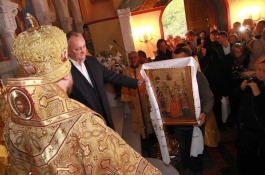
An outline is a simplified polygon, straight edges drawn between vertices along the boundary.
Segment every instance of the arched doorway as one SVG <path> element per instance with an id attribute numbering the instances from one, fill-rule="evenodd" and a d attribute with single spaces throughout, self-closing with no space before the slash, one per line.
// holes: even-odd
<path id="1" fill-rule="evenodd" d="M 187 30 L 187 26 L 185 10 L 184 5 L 184 0 L 172 0 L 166 7 L 164 10 L 162 17 L 162 22 L 164 34 L 165 38 L 169 36 L 170 35 L 174 36 L 174 37 L 178 35 L 179 36 L 183 36 L 184 34 Z"/>
<path id="2" fill-rule="evenodd" d="M 197 1 L 191 0 L 172 0 L 166 7 L 165 5 L 165 9 L 163 12 L 161 19 L 161 25 L 164 31 L 166 29 L 165 28 L 163 24 L 163 16 L 168 6 L 170 7 L 174 1 L 183 1 L 184 3 L 183 9 L 185 10 L 185 14 L 186 20 L 187 30 L 192 30 L 196 32 L 197 33 L 201 31 L 206 31 L 208 34 L 209 30 L 209 26 L 214 24 L 217 25 L 220 30 L 228 30 L 228 16 L 227 11 L 229 10 L 227 6 L 227 1 L 225 0 L 219 1 L 221 0 L 195 0 Z M 167 37 L 166 32 L 165 31 L 163 37 Z M 178 23 L 178 21 L 175 22 Z"/>

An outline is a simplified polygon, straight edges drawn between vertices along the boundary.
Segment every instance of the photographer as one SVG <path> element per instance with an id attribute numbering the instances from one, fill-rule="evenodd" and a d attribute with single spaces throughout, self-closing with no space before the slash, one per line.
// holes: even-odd
<path id="1" fill-rule="evenodd" d="M 237 140 L 238 164 L 240 174 L 260 174 L 257 172 L 261 172 L 263 168 L 265 160 L 265 110 L 264 106 L 265 98 L 265 61 L 263 61 L 258 64 L 255 77 L 244 80 L 241 85 L 242 94 L 240 106 L 238 115 L 239 119 L 239 131 Z"/>
<path id="2" fill-rule="evenodd" d="M 233 127 L 236 123 L 240 100 L 240 89 L 238 88 L 241 84 L 244 79 L 242 77 L 242 72 L 246 71 L 248 66 L 249 60 L 249 55 L 247 51 L 245 50 L 243 45 L 239 43 L 237 43 L 232 46 L 231 53 L 226 56 L 225 59 L 226 66 L 228 74 L 228 94 L 231 107 L 231 114 L 227 122 L 229 124 L 226 126 L 231 126 Z"/>

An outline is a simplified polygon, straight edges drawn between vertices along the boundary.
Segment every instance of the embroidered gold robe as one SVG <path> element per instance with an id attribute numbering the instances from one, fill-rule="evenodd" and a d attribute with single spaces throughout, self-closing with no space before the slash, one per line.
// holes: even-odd
<path id="1" fill-rule="evenodd" d="M 8 102 L 12 110 L 12 114 L 5 124 L 4 133 L 4 138 L 10 157 L 12 174 L 22 175 L 27 174 L 31 174 L 56 175 L 54 174 L 66 175 L 70 174 L 79 175 L 89 174 L 94 175 L 118 174 L 122 175 L 139 174 L 162 174 L 159 170 L 154 167 L 130 147 L 117 133 L 107 126 L 101 116 L 78 102 L 69 98 L 61 88 L 55 84 L 48 83 L 40 79 L 29 80 L 28 77 L 23 79 L 14 79 L 9 81 L 9 91 L 7 95 Z M 19 107 L 16 102 L 17 97 L 24 100 L 24 105 Z M 18 112 L 24 110 L 29 117 L 18 116 Z"/>
<path id="2" fill-rule="evenodd" d="M 205 145 L 209 146 L 210 147 L 218 147 L 219 145 L 219 141 L 220 143 L 221 137 L 220 132 L 218 127 L 216 121 L 213 111 L 211 111 L 211 113 L 207 116 L 207 120 L 205 126 L 205 132 L 204 141 Z"/>
<path id="3" fill-rule="evenodd" d="M 130 107 L 131 118 L 132 122 L 132 128 L 134 132 L 141 134 L 142 138 L 146 138 L 149 134 L 154 133 L 150 117 L 150 104 L 148 95 L 146 89 L 144 85 L 140 85 L 137 89 L 122 87 L 121 92 L 121 101 L 126 102 L 132 103 L 133 107 Z M 134 70 L 131 66 L 126 67 L 123 73 L 123 74 L 133 78 L 139 79 L 141 78 L 140 69 L 141 71 L 141 67 L 140 65 L 135 69 Z"/>
<path id="4" fill-rule="evenodd" d="M 6 102 L 6 97 L 7 89 L 3 84 L 1 80 L 0 85 L 0 174 L 2 174 L 6 175 L 10 174 L 10 170 L 9 166 L 8 155 L 5 144 L 4 143 L 3 134 L 4 126 L 5 122 L 10 115 L 10 111 L 11 112 L 7 103 Z"/>

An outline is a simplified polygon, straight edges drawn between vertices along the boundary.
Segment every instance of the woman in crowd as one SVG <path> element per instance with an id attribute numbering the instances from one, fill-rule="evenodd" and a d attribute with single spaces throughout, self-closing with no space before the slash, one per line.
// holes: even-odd
<path id="1" fill-rule="evenodd" d="M 231 122 L 230 124 L 234 125 L 236 121 L 237 112 L 239 107 L 239 102 L 240 98 L 239 87 L 243 80 L 242 77 L 241 73 L 245 71 L 247 69 L 249 61 L 249 55 L 248 51 L 244 48 L 242 44 L 238 43 L 237 43 L 232 46 L 232 48 L 231 53 L 225 57 L 227 58 L 225 59 L 228 73 L 228 80 L 229 90 L 228 94 L 230 102 L 231 108 L 231 113 L 229 121 Z"/>
<path id="2" fill-rule="evenodd" d="M 260 174 L 263 170 L 265 159 L 265 110 L 264 106 L 265 96 L 265 61 L 263 61 L 258 64 L 256 72 L 256 78 L 253 80 L 244 80 L 241 85 L 242 95 L 239 111 L 239 131 L 237 141 L 238 162 L 239 172 L 242 175 L 256 174 Z"/>

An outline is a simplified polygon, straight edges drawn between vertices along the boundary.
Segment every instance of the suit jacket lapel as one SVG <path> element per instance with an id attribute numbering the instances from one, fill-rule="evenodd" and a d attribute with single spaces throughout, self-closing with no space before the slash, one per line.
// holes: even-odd
<path id="1" fill-rule="evenodd" d="M 73 74 L 74 74 L 76 75 L 72 75 L 77 79 L 79 80 L 77 81 L 75 81 L 77 87 L 81 87 L 85 85 L 84 84 L 87 86 L 89 86 L 93 88 L 93 86 L 91 86 L 91 85 L 88 81 L 78 69 L 72 64 L 73 70 Z"/>
<path id="2" fill-rule="evenodd" d="M 73 68 L 72 66 L 72 74 L 74 81 L 74 85 L 73 85 L 76 90 L 77 90 L 83 95 L 81 96 L 87 97 L 89 94 L 85 89 L 92 87 L 85 77 L 82 74 L 72 63 Z M 92 109 L 94 105 L 93 104 L 90 100 L 86 100 L 86 105 L 91 107 Z M 87 98 L 89 99 L 93 98 L 91 97 Z"/>
<path id="3" fill-rule="evenodd" d="M 92 65 L 88 63 L 87 58 L 86 59 L 84 63 L 85 65 L 91 80 L 93 84 L 94 88 L 98 87 L 97 84 L 94 73 Z"/>

